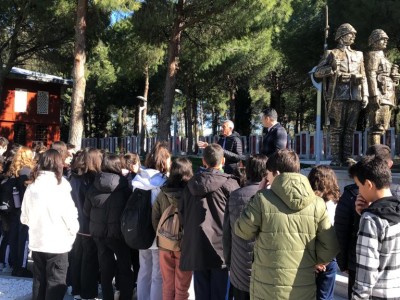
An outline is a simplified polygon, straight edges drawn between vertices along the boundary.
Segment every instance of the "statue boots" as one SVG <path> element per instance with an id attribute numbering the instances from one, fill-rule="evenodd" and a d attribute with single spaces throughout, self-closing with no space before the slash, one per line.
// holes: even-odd
<path id="1" fill-rule="evenodd" d="M 340 136 L 337 134 L 332 134 L 331 132 L 330 141 L 331 157 L 331 161 L 330 165 L 333 166 L 340 166 L 341 164 L 341 153 Z"/>
<path id="2" fill-rule="evenodd" d="M 343 165 L 348 165 L 349 163 L 349 159 L 353 159 L 353 138 L 354 134 L 351 134 L 347 133 L 344 135 L 343 144 L 343 162 L 342 160 Z"/>

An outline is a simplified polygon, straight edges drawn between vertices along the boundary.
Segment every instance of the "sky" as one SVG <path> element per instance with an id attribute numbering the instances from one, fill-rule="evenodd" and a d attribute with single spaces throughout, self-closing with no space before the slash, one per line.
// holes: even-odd
<path id="1" fill-rule="evenodd" d="M 131 15 L 133 13 L 131 12 L 126 12 L 118 11 L 114 11 L 113 13 L 112 11 L 111 20 L 111 24 L 113 24 L 120 20 L 125 18 Z"/>

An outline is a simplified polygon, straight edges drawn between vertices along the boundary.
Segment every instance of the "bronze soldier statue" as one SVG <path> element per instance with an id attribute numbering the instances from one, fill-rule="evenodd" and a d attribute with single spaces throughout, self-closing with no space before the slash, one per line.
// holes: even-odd
<path id="1" fill-rule="evenodd" d="M 369 146 L 381 143 L 381 137 L 389 127 L 391 112 L 396 103 L 395 88 L 399 83 L 400 75 L 398 72 L 398 65 L 392 64 L 385 56 L 383 50 L 385 50 L 389 39 L 386 33 L 380 29 L 374 29 L 368 39 L 368 44 L 371 49 L 366 55 L 366 63 L 365 67 L 369 90 L 369 103 L 368 107 L 369 125 Z"/>
<path id="2" fill-rule="evenodd" d="M 353 135 L 357 125 L 358 116 L 361 109 L 366 107 L 368 103 L 368 88 L 365 74 L 363 52 L 352 50 L 350 47 L 354 42 L 356 31 L 350 24 L 346 23 L 339 26 L 335 35 L 335 41 L 338 43 L 335 49 L 328 51 L 327 55 L 319 64 L 316 69 L 315 74 L 315 78 L 325 78 L 325 83 L 324 92 L 328 115 L 330 122 L 330 143 L 332 159 L 331 165 L 338 166 L 346 164 L 347 159 L 352 156 Z"/>

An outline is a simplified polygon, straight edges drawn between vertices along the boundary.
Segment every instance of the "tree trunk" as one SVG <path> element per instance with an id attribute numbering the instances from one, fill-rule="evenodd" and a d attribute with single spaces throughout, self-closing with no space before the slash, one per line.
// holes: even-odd
<path id="1" fill-rule="evenodd" d="M 235 118 L 236 102 L 236 95 L 237 89 L 235 80 L 229 76 L 228 75 L 229 93 L 229 114 L 228 118 L 232 121 L 235 122 Z"/>
<path id="2" fill-rule="evenodd" d="M 140 154 L 144 154 L 144 141 L 148 134 L 147 131 L 147 121 L 146 123 L 147 115 L 147 101 L 146 103 L 145 101 L 144 106 L 142 113 L 142 128 L 140 134 Z M 149 88 L 149 67 L 150 66 L 146 65 L 144 73 L 145 77 L 145 81 L 143 97 L 147 100 L 148 100 Z M 145 150 L 149 151 L 149 148 Z"/>
<path id="3" fill-rule="evenodd" d="M 200 127 L 199 134 L 200 136 L 204 136 L 204 120 L 203 107 L 203 103 L 201 99 L 200 101 L 200 108 L 199 106 L 200 112 Z M 195 107 L 194 109 L 196 109 Z"/>
<path id="4" fill-rule="evenodd" d="M 0 71 L 0 99 L 4 96 L 6 95 L 3 95 L 3 88 L 5 80 L 6 74 L 1 68 Z"/>
<path id="5" fill-rule="evenodd" d="M 140 118 L 139 113 L 140 111 L 139 106 L 136 106 L 135 110 L 134 108 L 134 116 L 133 125 L 134 123 L 133 130 L 133 135 L 138 136 L 139 134 L 139 116 Z"/>
<path id="6" fill-rule="evenodd" d="M 175 93 L 176 81 L 176 77 L 178 69 L 179 57 L 181 42 L 182 26 L 184 25 L 183 18 L 183 6 L 186 0 L 179 0 L 177 4 L 177 16 L 175 20 L 168 48 L 168 68 L 165 82 L 165 86 L 163 102 L 161 113 L 159 121 L 158 132 L 158 139 L 161 141 L 167 141 L 170 135 L 170 131 L 172 111 Z"/>
<path id="7" fill-rule="evenodd" d="M 282 116 L 283 117 L 281 113 L 281 98 L 282 92 L 280 84 L 280 79 L 277 73 L 277 72 L 274 71 L 270 73 L 271 91 L 271 95 L 270 106 L 276 110 L 278 114 L 278 115 L 279 120 Z"/>
<path id="8" fill-rule="evenodd" d="M 190 94 L 187 99 L 186 108 L 186 136 L 188 139 L 188 154 L 192 154 L 193 152 L 193 114 L 192 107 L 193 107 L 192 103 L 195 101 L 191 95 L 195 93 L 190 93 Z"/>
<path id="9" fill-rule="evenodd" d="M 219 110 L 213 108 L 212 111 L 212 135 L 217 135 L 219 134 L 218 129 L 219 121 L 220 111 L 217 111 Z"/>
<path id="10" fill-rule="evenodd" d="M 194 153 L 197 153 L 198 151 L 197 142 L 199 138 L 198 121 L 197 101 L 197 94 L 196 89 L 195 91 L 192 103 L 192 112 L 193 116 L 192 118 L 193 122 L 192 127 L 192 131 L 193 135 L 189 142 L 190 144 L 190 141 L 194 142 Z M 192 147 L 189 149 L 193 149 L 193 145 Z"/>
<path id="11" fill-rule="evenodd" d="M 190 98 L 188 98 L 187 100 L 186 98 L 186 103 L 184 108 L 183 111 L 183 119 L 184 133 L 184 137 L 187 138 L 188 136 L 188 122 L 189 124 L 188 117 L 189 115 L 188 108 L 190 104 Z"/>
<path id="12" fill-rule="evenodd" d="M 302 131 L 303 130 L 304 122 L 304 111 L 305 97 L 302 93 L 300 96 L 300 102 L 299 109 L 298 107 L 300 117 L 299 124 L 299 128 L 298 132 Z"/>
<path id="13" fill-rule="evenodd" d="M 74 66 L 73 75 L 74 82 L 73 83 L 72 103 L 69 138 L 69 142 L 75 145 L 77 149 L 81 148 L 82 135 L 83 131 L 83 121 L 84 101 L 86 82 L 84 69 L 86 60 L 86 17 L 88 2 L 88 0 L 78 0 L 76 25 L 75 32 Z"/>
<path id="14" fill-rule="evenodd" d="M 296 113 L 296 118 L 295 122 L 294 133 L 297 134 L 299 133 L 300 119 L 301 118 L 299 110 L 297 110 Z"/>

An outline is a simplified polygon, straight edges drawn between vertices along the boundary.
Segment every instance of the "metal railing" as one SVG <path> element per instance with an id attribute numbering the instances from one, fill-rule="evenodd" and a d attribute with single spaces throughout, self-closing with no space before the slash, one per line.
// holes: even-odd
<path id="1" fill-rule="evenodd" d="M 90 147 L 102 149 L 114 153 L 122 153 L 131 152 L 143 154 L 153 147 L 157 140 L 156 136 L 145 138 L 143 145 L 143 149 L 140 148 L 140 136 L 130 136 L 128 137 L 85 138 L 82 141 L 82 147 Z M 315 155 L 316 143 L 319 142 L 321 146 L 321 159 L 329 160 L 330 156 L 329 133 L 324 133 L 321 137 L 321 141 L 316 141 L 315 132 L 302 131 L 293 137 L 288 136 L 287 148 L 292 149 L 298 154 L 301 159 L 310 160 L 315 159 Z M 196 145 L 196 140 L 192 142 L 193 148 L 189 150 L 189 139 L 185 137 L 171 137 L 169 141 L 169 146 L 170 150 L 174 155 L 201 154 L 201 150 Z M 243 147 L 243 154 L 248 155 L 259 154 L 262 146 L 263 135 L 251 135 L 249 136 L 240 136 Z M 363 132 L 355 131 L 353 141 L 353 156 L 357 157 L 364 154 L 367 148 L 367 142 L 368 130 Z M 395 128 L 390 128 L 382 138 L 381 143 L 388 145 L 391 149 L 393 157 L 400 152 L 400 135 L 395 135 Z M 219 136 L 201 136 L 198 140 L 213 143 L 218 142 Z"/>

